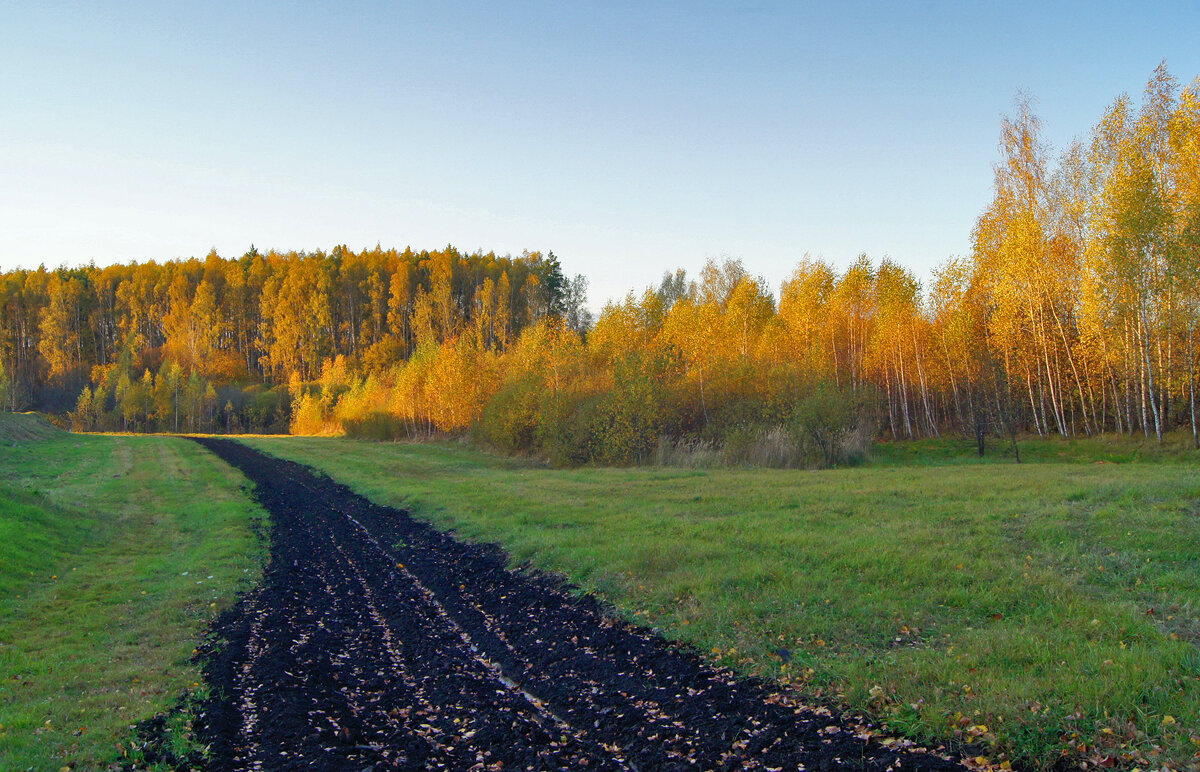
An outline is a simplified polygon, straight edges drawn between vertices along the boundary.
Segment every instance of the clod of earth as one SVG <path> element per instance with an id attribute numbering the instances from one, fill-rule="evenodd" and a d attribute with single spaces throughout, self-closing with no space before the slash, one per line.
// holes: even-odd
<path id="1" fill-rule="evenodd" d="M 809 708 L 761 683 L 706 665 L 694 652 L 606 615 L 595 598 L 575 595 L 552 577 L 513 572 L 495 546 L 462 543 L 399 510 L 378 506 L 296 464 L 271 458 L 232 441 L 197 439 L 254 481 L 257 498 L 271 514 L 270 561 L 261 584 L 216 620 L 212 643 L 201 652 L 212 696 L 201 708 L 195 729 L 210 751 L 209 769 L 597 769 L 602 770 L 779 769 L 962 770 L 943 749 L 875 741 L 863 727 L 824 707 Z"/>

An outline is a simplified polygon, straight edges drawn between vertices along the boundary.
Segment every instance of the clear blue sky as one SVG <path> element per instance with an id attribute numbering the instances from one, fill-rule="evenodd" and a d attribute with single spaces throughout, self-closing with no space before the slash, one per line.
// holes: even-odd
<path id="1" fill-rule="evenodd" d="M 885 2 L 745 3 L 113 3 L 72 5 L 29 1 L 0 7 L 0 269 L 202 256 L 213 246 L 224 256 L 238 256 L 254 243 L 260 250 L 374 246 L 556 252 L 566 272 L 590 277 L 592 306 L 655 282 L 665 270 L 683 267 L 694 273 L 708 257 L 738 257 L 777 286 L 806 251 L 843 267 L 859 253 L 892 257 L 924 278 L 933 266 L 968 249 L 971 226 L 989 198 L 1000 120 L 1020 88 L 1034 94 L 1049 140 L 1059 147 L 1088 130 L 1116 95 L 1137 95 L 1161 59 L 1185 84 L 1200 74 L 1200 3 Z"/>

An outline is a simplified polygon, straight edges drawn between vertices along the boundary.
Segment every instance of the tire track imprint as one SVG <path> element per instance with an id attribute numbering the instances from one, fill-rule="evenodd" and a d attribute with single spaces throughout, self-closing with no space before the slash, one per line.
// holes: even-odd
<path id="1" fill-rule="evenodd" d="M 270 559 L 261 583 L 216 621 L 212 641 L 202 652 L 205 676 L 213 694 L 196 723 L 214 770 L 304 769 L 603 770 L 787 769 L 962 770 L 944 749 L 873 741 L 870 729 L 822 706 L 808 707 L 758 681 L 741 679 L 704 663 L 694 652 L 607 615 L 594 597 L 576 595 L 554 578 L 511 571 L 498 547 L 463 543 L 395 509 L 379 506 L 300 465 L 269 457 L 233 441 L 205 438 L 195 440 L 243 472 L 255 485 L 255 496 L 271 514 Z"/>

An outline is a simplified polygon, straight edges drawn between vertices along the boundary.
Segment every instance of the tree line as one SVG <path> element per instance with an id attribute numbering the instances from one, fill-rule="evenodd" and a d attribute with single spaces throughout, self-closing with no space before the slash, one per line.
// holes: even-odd
<path id="1" fill-rule="evenodd" d="M 950 345 L 968 345 L 985 356 L 960 357 L 954 369 L 971 380 L 1000 380 L 1020 405 L 1021 422 L 1040 434 L 1140 432 L 1162 439 L 1164 432 L 1187 423 L 1196 437 L 1197 336 L 1200 317 L 1200 85 L 1181 90 L 1164 65 L 1155 70 L 1136 109 L 1126 95 L 1114 101 L 1085 139 L 1074 142 L 1051 162 L 1037 119 L 1026 100 L 1002 126 L 1001 161 L 997 164 L 994 199 L 976 223 L 970 263 L 947 265 L 940 273 L 934 290 L 935 322 L 964 330 Z"/>
<path id="2" fill-rule="evenodd" d="M 581 315 L 582 279 L 566 280 L 554 254 L 528 253 L 518 257 L 462 253 L 452 247 L 437 251 L 365 249 L 357 253 L 341 245 L 329 252 L 259 253 L 254 247 L 238 258 L 223 258 L 213 251 L 203 259 L 12 271 L 0 275 L 0 403 L 10 410 L 71 411 L 78 428 L 147 431 L 287 431 L 298 386 L 315 380 L 332 357 L 349 357 L 363 370 L 377 370 L 406 359 L 420 347 L 441 344 L 466 323 L 475 326 L 488 345 L 503 347 L 527 325 L 549 314 Z"/>
<path id="3" fill-rule="evenodd" d="M 259 255 L 118 266 L 8 272 L 0 283 L 0 392 L 11 409 L 69 410 L 80 428 L 247 431 L 268 429 L 389 437 L 468 432 L 502 449 L 540 453 L 564 463 L 722 458 L 768 463 L 834 463 L 854 458 L 877 433 L 899 439 L 959 433 L 979 441 L 1024 432 L 1073 436 L 1113 432 L 1158 437 L 1183 429 L 1199 440 L 1196 411 L 1200 326 L 1200 86 L 1183 87 L 1160 65 L 1137 106 L 1126 95 L 1116 99 L 1086 136 L 1054 155 L 1027 99 L 1003 123 L 992 198 L 973 229 L 971 253 L 940 265 L 927 288 L 903 265 L 862 256 L 843 270 L 806 256 L 777 293 L 738 260 L 712 261 L 694 278 L 678 270 L 645 291 L 608 304 L 594 323 L 586 307 L 586 279 L 564 277 L 553 253 L 499 258 L 493 254 L 375 250 Z"/>

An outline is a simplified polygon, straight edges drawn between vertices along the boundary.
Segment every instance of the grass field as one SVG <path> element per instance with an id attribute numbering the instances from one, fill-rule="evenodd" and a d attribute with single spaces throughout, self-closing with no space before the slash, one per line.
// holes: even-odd
<path id="1" fill-rule="evenodd" d="M 0 414 L 0 770 L 103 769 L 125 757 L 131 725 L 171 706 L 183 691 L 198 688 L 198 671 L 187 662 L 210 616 L 258 577 L 262 551 L 253 526 L 260 513 L 241 492 L 242 477 L 190 441 L 160 437 L 84 436 L 62 433 L 34 416 Z"/>
<path id="2" fill-rule="evenodd" d="M 321 469 L 377 501 L 401 506 L 467 537 L 503 543 L 518 560 L 563 572 L 582 587 L 599 592 L 632 618 L 699 647 L 720 662 L 844 700 L 915 736 L 971 741 L 988 760 L 1044 767 L 1065 756 L 1113 765 L 1195 767 L 1200 759 L 1200 462 L 1192 451 L 1151 451 L 1129 442 L 1030 443 L 1022 451 L 1027 463 L 1014 465 L 999 451 L 979 462 L 965 443 L 935 442 L 884 447 L 871 466 L 830 471 L 634 469 L 552 470 L 447 444 L 367 444 L 337 439 L 259 438 L 247 444 Z"/>

